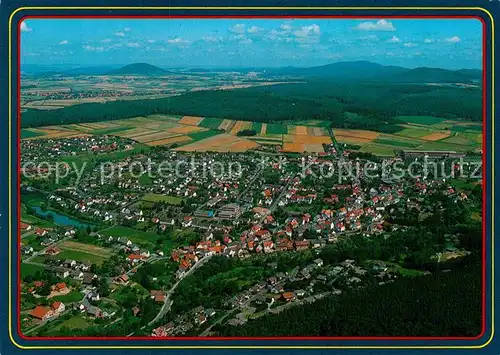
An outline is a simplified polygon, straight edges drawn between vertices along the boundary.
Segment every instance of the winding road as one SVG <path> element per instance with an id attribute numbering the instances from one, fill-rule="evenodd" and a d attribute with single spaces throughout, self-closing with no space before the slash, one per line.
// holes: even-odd
<path id="1" fill-rule="evenodd" d="M 159 313 L 153 320 L 148 323 L 148 326 L 152 325 L 167 314 L 173 302 L 169 300 L 171 296 L 174 292 L 179 283 L 186 277 L 192 274 L 196 269 L 200 267 L 208 261 L 212 256 L 208 256 L 201 259 L 193 265 L 194 266 L 180 278 L 172 287 L 166 294 L 165 301 Z"/>

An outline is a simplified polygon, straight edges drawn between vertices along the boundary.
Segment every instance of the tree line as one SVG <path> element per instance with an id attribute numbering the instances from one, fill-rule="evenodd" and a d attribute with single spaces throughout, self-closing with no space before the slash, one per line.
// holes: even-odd
<path id="1" fill-rule="evenodd" d="M 157 114 L 193 115 L 265 122 L 274 122 L 315 119 L 330 121 L 334 127 L 370 129 L 389 133 L 398 130 L 394 116 L 403 115 L 425 115 L 473 121 L 481 121 L 481 91 L 449 87 L 439 87 L 405 84 L 354 84 L 323 81 L 310 81 L 305 84 L 288 84 L 236 90 L 222 90 L 191 92 L 177 96 L 151 100 L 114 101 L 103 103 L 86 103 L 55 110 L 44 110 L 28 109 L 22 113 L 22 127 L 32 127 L 112 120 Z M 360 117 L 345 114 L 357 113 Z"/>

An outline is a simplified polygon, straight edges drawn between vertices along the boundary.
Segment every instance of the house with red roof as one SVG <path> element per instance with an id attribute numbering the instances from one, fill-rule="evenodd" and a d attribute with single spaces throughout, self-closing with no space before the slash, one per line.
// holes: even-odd
<path id="1" fill-rule="evenodd" d="M 26 223 L 22 222 L 21 221 L 20 226 L 21 230 L 26 231 L 30 231 L 32 228 L 32 226 Z"/>
<path id="2" fill-rule="evenodd" d="M 137 254 L 130 254 L 128 257 L 129 262 L 133 264 L 135 264 L 145 259 L 147 259 L 147 257 L 143 255 Z"/>
<path id="3" fill-rule="evenodd" d="M 51 309 L 57 314 L 58 314 L 65 311 L 65 306 L 62 302 L 58 301 L 55 301 L 55 302 L 51 304 Z"/>
<path id="4" fill-rule="evenodd" d="M 127 274 L 123 274 L 121 275 L 116 277 L 115 280 L 117 282 L 121 284 L 127 284 L 129 282 L 129 278 Z"/>
<path id="5" fill-rule="evenodd" d="M 182 226 L 184 227 L 188 227 L 192 225 L 192 221 L 193 217 L 191 216 L 185 216 L 183 219 Z"/>
<path id="6" fill-rule="evenodd" d="M 270 237 L 270 232 L 268 230 L 262 229 L 260 230 L 259 230 L 254 234 L 258 237 L 262 239 Z"/>
<path id="7" fill-rule="evenodd" d="M 31 316 L 42 321 L 45 321 L 52 318 L 56 316 L 56 313 L 50 308 L 38 305 L 30 313 Z"/>
<path id="8" fill-rule="evenodd" d="M 44 236 L 48 233 L 47 229 L 43 229 L 43 228 L 36 227 L 35 229 L 35 233 L 39 236 Z"/>
<path id="9" fill-rule="evenodd" d="M 67 290 L 67 286 L 65 282 L 62 282 L 55 284 L 53 287 L 54 290 L 60 292 L 66 291 Z"/>
<path id="10" fill-rule="evenodd" d="M 47 248 L 45 252 L 46 255 L 56 255 L 60 253 L 60 248 L 54 245 L 52 245 Z"/>
<path id="11" fill-rule="evenodd" d="M 288 302 L 294 300 L 295 298 L 295 296 L 293 292 L 284 292 L 282 295 L 282 297 L 284 300 Z"/>
<path id="12" fill-rule="evenodd" d="M 35 288 L 39 288 L 43 286 L 44 284 L 44 282 L 40 281 L 34 281 L 34 286 Z"/>
<path id="13" fill-rule="evenodd" d="M 295 241 L 295 246 L 296 250 L 304 250 L 309 248 L 309 241 L 305 240 L 301 241 Z"/>
<path id="14" fill-rule="evenodd" d="M 274 244 L 272 240 L 268 240 L 270 241 L 264 241 L 263 244 L 263 248 L 265 253 L 269 253 L 273 251 Z"/>
<path id="15" fill-rule="evenodd" d="M 269 215 L 265 217 L 265 223 L 268 224 L 272 224 L 276 221 L 274 221 L 274 217 L 271 215 Z"/>

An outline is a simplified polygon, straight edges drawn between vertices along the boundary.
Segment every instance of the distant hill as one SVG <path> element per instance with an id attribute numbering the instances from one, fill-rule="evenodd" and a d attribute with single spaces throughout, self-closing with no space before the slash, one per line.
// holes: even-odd
<path id="1" fill-rule="evenodd" d="M 481 70 L 470 70 L 464 71 L 460 70 L 454 71 L 442 69 L 422 67 L 408 70 L 399 74 L 388 77 L 387 80 L 394 82 L 408 82 L 412 83 L 425 82 L 434 82 L 457 83 L 469 82 L 475 80 L 481 80 Z"/>
<path id="2" fill-rule="evenodd" d="M 133 63 L 112 71 L 108 72 L 108 74 L 113 75 L 162 75 L 170 73 L 163 69 L 156 66 L 145 63 Z"/>
<path id="3" fill-rule="evenodd" d="M 275 73 L 283 75 L 319 76 L 346 78 L 368 78 L 398 74 L 409 70 L 401 67 L 390 67 L 366 61 L 353 61 L 351 62 L 339 62 L 320 66 L 305 68 L 288 67 L 269 71 L 271 73 Z"/>
<path id="4" fill-rule="evenodd" d="M 475 80 L 481 80 L 481 70 L 466 69 L 460 70 L 450 70 L 435 68 L 427 68 L 425 67 L 412 69 L 396 66 L 387 66 L 367 61 L 353 61 L 349 62 L 339 62 L 320 66 L 305 68 L 289 67 L 267 70 L 267 75 L 284 75 L 317 77 L 319 76 L 331 79 L 348 80 L 379 81 L 409 83 L 436 82 L 444 82 L 448 83 L 457 82 L 469 82 Z"/>

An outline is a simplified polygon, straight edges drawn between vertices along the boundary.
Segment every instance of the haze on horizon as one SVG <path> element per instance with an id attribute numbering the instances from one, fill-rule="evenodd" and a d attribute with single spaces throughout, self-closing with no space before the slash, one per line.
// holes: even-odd
<path id="1" fill-rule="evenodd" d="M 288 66 L 307 67 L 339 62 L 364 60 L 386 65 L 395 65 L 411 68 L 426 66 L 450 69 L 482 69 L 482 23 L 476 19 L 362 19 L 358 20 L 330 19 L 99 19 L 27 19 L 21 25 L 21 65 L 118 66 L 138 62 L 143 62 L 162 67 L 284 67 Z"/>

